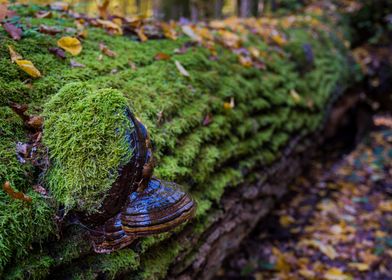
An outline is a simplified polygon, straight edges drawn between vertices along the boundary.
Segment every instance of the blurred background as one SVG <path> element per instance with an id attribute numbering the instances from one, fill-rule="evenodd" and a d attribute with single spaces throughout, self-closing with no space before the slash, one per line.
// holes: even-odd
<path id="1" fill-rule="evenodd" d="M 214 18 L 218 19 L 226 17 L 235 16 L 247 17 L 252 16 L 258 16 L 279 10 L 283 12 L 289 10 L 297 9 L 304 5 L 305 0 L 113 0 L 107 1 L 109 4 L 108 10 L 113 14 L 124 16 L 132 16 L 153 17 L 159 19 L 170 20 L 168 19 L 178 20 L 182 18 L 187 18 L 194 21 L 204 19 L 209 19 Z M 105 0 L 68 0 L 64 2 L 70 3 L 77 12 L 85 13 L 91 15 L 97 14 L 97 4 L 100 6 L 104 4 Z M 17 1 L 28 3 L 46 4 L 54 1 L 42 0 L 37 0 L 33 1 Z"/>

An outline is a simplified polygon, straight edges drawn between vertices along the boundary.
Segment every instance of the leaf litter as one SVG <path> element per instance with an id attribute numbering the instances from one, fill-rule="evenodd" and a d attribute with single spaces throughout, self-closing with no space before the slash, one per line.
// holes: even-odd
<path id="1" fill-rule="evenodd" d="M 378 116 L 373 119 L 376 129 L 350 153 L 330 167 L 326 164 L 313 163 L 311 172 L 312 176 L 300 177 L 290 188 L 294 194 L 288 203 L 282 203 L 280 208 L 265 221 L 260 224 L 255 234 L 245 242 L 239 252 L 229 259 L 215 279 L 227 279 L 227 277 L 249 277 L 249 279 L 305 279 L 350 280 L 392 279 L 392 116 Z"/>

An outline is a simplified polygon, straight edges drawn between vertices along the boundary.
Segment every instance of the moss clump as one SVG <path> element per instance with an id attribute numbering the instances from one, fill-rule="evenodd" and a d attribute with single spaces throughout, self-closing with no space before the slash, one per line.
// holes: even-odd
<path id="1" fill-rule="evenodd" d="M 90 213 L 97 211 L 106 193 L 118 176 L 118 168 L 128 162 L 132 154 L 131 146 L 126 135 L 133 129 L 132 124 L 128 119 L 126 114 L 127 102 L 124 96 L 118 90 L 104 89 L 97 90 L 85 83 L 72 83 L 65 86 L 46 104 L 44 113 L 45 123 L 43 141 L 50 151 L 51 166 L 46 175 L 46 181 L 48 186 L 56 199 L 68 209 L 72 208 Z"/>

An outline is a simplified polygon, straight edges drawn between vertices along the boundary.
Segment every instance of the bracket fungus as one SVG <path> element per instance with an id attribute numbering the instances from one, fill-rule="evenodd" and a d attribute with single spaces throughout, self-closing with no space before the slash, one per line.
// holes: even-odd
<path id="1" fill-rule="evenodd" d="M 154 163 L 150 139 L 146 127 L 133 115 L 124 96 L 118 91 L 110 89 L 96 89 L 81 83 L 73 83 L 65 86 L 47 103 L 44 111 L 45 121 L 43 142 L 49 149 L 51 165 L 45 175 L 46 183 L 56 199 L 62 204 L 67 212 L 72 211 L 83 225 L 88 226 L 95 253 L 109 253 L 127 246 L 139 237 L 168 231 L 192 218 L 196 206 L 194 200 L 175 183 L 162 181 L 153 177 Z"/>

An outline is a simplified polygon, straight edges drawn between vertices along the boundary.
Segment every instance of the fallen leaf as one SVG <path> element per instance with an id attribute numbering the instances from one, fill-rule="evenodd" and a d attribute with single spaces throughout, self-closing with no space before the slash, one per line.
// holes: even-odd
<path id="1" fill-rule="evenodd" d="M 57 57 L 61 59 L 66 59 L 66 55 L 63 49 L 56 47 L 52 47 L 48 49 L 50 53 L 54 54 Z"/>
<path id="2" fill-rule="evenodd" d="M 382 201 L 379 206 L 379 209 L 384 212 L 392 212 L 392 200 L 387 200 L 389 201 Z"/>
<path id="3" fill-rule="evenodd" d="M 303 268 L 299 270 L 298 269 L 298 273 L 303 277 L 306 279 L 314 279 L 316 274 L 315 273 L 314 271 L 304 268 Z"/>
<path id="4" fill-rule="evenodd" d="M 248 68 L 252 67 L 252 63 L 253 64 L 251 59 L 249 58 L 251 57 L 245 57 L 247 56 L 240 55 L 239 58 L 239 63 L 243 66 L 247 68 Z"/>
<path id="5" fill-rule="evenodd" d="M 117 55 L 117 53 L 109 49 L 105 44 L 101 43 L 100 42 L 99 47 L 101 52 L 106 55 L 110 57 L 116 57 Z"/>
<path id="6" fill-rule="evenodd" d="M 69 8 L 69 4 L 65 2 L 54 2 L 50 4 L 50 8 L 53 10 L 60 11 L 67 11 Z"/>
<path id="7" fill-rule="evenodd" d="M 278 45 L 280 46 L 284 46 L 287 42 L 287 41 L 281 34 L 277 32 L 273 32 L 272 36 L 271 37 L 274 42 Z"/>
<path id="8" fill-rule="evenodd" d="M 282 254 L 275 246 L 274 248 L 273 246 L 272 251 L 277 260 L 276 261 L 276 269 L 280 272 L 290 272 L 291 268 L 290 264 L 287 261 L 287 259 L 284 254 Z"/>
<path id="9" fill-rule="evenodd" d="M 224 30 L 220 30 L 219 33 L 219 34 L 224 45 L 229 48 L 239 48 L 241 45 L 241 40 L 239 36 L 232 32 Z"/>
<path id="10" fill-rule="evenodd" d="M 187 70 L 183 67 L 179 61 L 175 60 L 175 64 L 180 73 L 184 76 L 189 77 L 190 77 L 190 76 Z"/>
<path id="11" fill-rule="evenodd" d="M 41 77 L 41 73 L 40 72 L 34 65 L 31 61 L 27 60 L 21 60 L 17 59 L 16 61 L 15 59 L 16 64 L 24 71 L 32 77 L 35 78 Z"/>
<path id="12" fill-rule="evenodd" d="M 235 106 L 234 98 L 232 97 L 231 96 L 230 102 L 224 102 L 223 106 L 225 110 L 230 110 L 234 108 Z"/>
<path id="13" fill-rule="evenodd" d="M 301 100 L 301 96 L 293 89 L 291 90 L 290 91 L 290 95 L 294 101 L 295 103 L 299 103 Z"/>
<path id="14" fill-rule="evenodd" d="M 364 263 L 349 263 L 348 265 L 349 267 L 357 269 L 357 270 L 362 272 L 363 271 L 368 271 L 370 267 L 369 266 L 368 264 Z"/>
<path id="15" fill-rule="evenodd" d="M 39 32 L 42 33 L 50 35 L 55 35 L 62 32 L 62 31 L 52 26 L 49 26 L 41 24 L 39 27 Z"/>
<path id="16" fill-rule="evenodd" d="M 22 35 L 22 29 L 16 26 L 11 23 L 5 23 L 4 22 L 3 27 L 8 34 L 10 35 L 13 40 L 17 41 L 21 39 Z"/>
<path id="17" fill-rule="evenodd" d="M 6 181 L 3 186 L 3 190 L 11 197 L 14 199 L 20 200 L 28 202 L 32 202 L 32 198 L 28 196 L 21 192 L 16 191 L 12 189 L 9 181 Z"/>
<path id="18" fill-rule="evenodd" d="M 43 123 L 44 120 L 42 116 L 30 116 L 29 120 L 27 121 L 27 125 L 34 129 L 40 129 L 42 127 Z"/>
<path id="19" fill-rule="evenodd" d="M 165 53 L 159 52 L 161 53 L 157 53 L 154 57 L 154 59 L 158 61 L 161 60 L 168 60 L 172 57 L 171 56 Z"/>
<path id="20" fill-rule="evenodd" d="M 7 18 L 12 18 L 10 17 L 16 16 L 16 12 L 12 11 L 13 10 L 8 10 L 8 7 L 6 5 L 2 4 L 0 4 L 0 21 L 2 21 Z"/>
<path id="21" fill-rule="evenodd" d="M 71 67 L 74 68 L 84 68 L 85 66 L 85 65 L 78 62 L 73 59 L 71 59 L 70 62 Z"/>
<path id="22" fill-rule="evenodd" d="M 67 36 L 61 38 L 57 41 L 57 45 L 61 48 L 75 56 L 79 54 L 82 50 L 82 46 L 80 41 L 76 38 Z"/>
<path id="23" fill-rule="evenodd" d="M 52 16 L 52 12 L 50 11 L 37 11 L 39 12 L 35 13 L 35 17 L 38 18 L 51 18 Z"/>
<path id="24" fill-rule="evenodd" d="M 107 20 L 105 20 L 97 19 L 97 23 L 102 27 L 109 31 L 111 34 L 118 35 L 122 35 L 123 33 L 121 26 L 111 21 Z"/>
<path id="25" fill-rule="evenodd" d="M 11 60 L 14 64 L 16 60 L 22 60 L 23 58 L 22 56 L 15 51 L 11 45 L 8 45 L 8 47 L 11 59 Z"/>
<path id="26" fill-rule="evenodd" d="M 325 279 L 330 280 L 351 280 L 352 278 L 353 277 L 347 274 L 345 274 L 338 268 L 330 268 L 324 275 Z"/>
<path id="27" fill-rule="evenodd" d="M 284 215 L 280 216 L 279 220 L 280 224 L 284 227 L 288 227 L 289 226 L 295 222 L 294 218 L 288 215 Z"/>
<path id="28" fill-rule="evenodd" d="M 200 35 L 199 37 L 194 31 L 190 25 L 184 25 L 180 28 L 182 28 L 182 32 L 192 39 L 192 40 L 197 41 L 201 41 Z"/>
<path id="29" fill-rule="evenodd" d="M 34 185 L 33 188 L 33 190 L 42 195 L 46 196 L 48 192 L 47 191 L 45 188 L 40 185 Z"/>
<path id="30" fill-rule="evenodd" d="M 207 126 L 212 123 L 213 119 L 213 117 L 211 113 L 207 113 L 209 114 L 205 114 L 207 115 L 205 116 L 202 124 L 204 125 L 202 126 Z"/>
<path id="31" fill-rule="evenodd" d="M 177 38 L 176 32 L 174 28 L 171 25 L 164 22 L 162 22 L 161 25 L 163 32 L 165 37 L 172 40 L 176 40 Z"/>
<path id="32" fill-rule="evenodd" d="M 144 28 L 142 27 L 138 28 L 135 31 L 137 34 L 141 42 L 144 42 L 148 40 L 148 38 L 144 33 Z"/>

